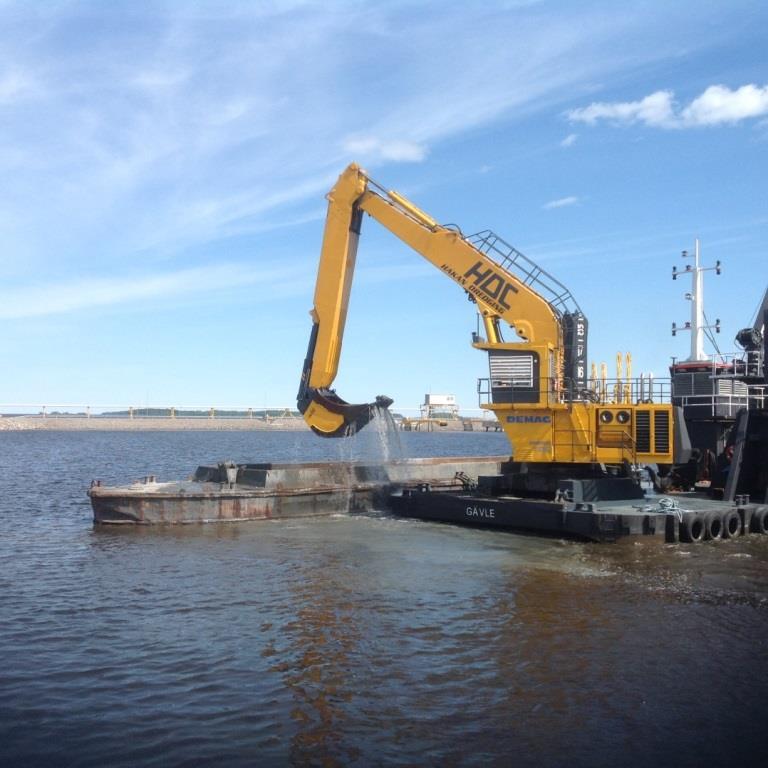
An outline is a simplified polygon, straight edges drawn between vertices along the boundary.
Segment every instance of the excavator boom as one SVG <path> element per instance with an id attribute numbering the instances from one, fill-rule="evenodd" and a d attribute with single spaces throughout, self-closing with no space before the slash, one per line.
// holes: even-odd
<path id="1" fill-rule="evenodd" d="M 312 312 L 313 325 L 297 398 L 299 409 L 310 426 L 319 435 L 332 437 L 349 436 L 367 424 L 378 410 L 392 404 L 391 398 L 381 395 L 371 403 L 355 405 L 346 402 L 330 388 L 337 374 L 363 213 L 367 213 L 465 289 L 477 304 L 482 314 L 489 342 L 499 343 L 501 339 L 498 320 L 504 319 L 524 341 L 550 347 L 553 355 L 562 347 L 561 317 L 554 306 L 526 284 L 525 279 L 518 279 L 454 229 L 442 226 L 401 195 L 375 185 L 358 165 L 350 164 L 327 195 L 328 208 Z"/>

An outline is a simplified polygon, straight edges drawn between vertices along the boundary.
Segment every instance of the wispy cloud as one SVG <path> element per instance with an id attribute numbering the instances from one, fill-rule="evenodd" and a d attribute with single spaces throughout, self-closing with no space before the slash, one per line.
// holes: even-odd
<path id="1" fill-rule="evenodd" d="M 620 124 L 640 123 L 652 127 L 675 129 L 738 123 L 744 120 L 768 114 L 768 85 L 760 88 L 752 83 L 734 90 L 722 85 L 712 85 L 683 108 L 677 105 L 672 91 L 657 91 L 640 100 L 628 102 L 595 102 L 586 107 L 571 110 L 566 115 L 571 122 L 581 122 L 592 125 L 602 120 Z"/>
<path id="2" fill-rule="evenodd" d="M 35 85 L 33 79 L 25 73 L 15 70 L 11 70 L 0 74 L 0 105 L 9 105 L 22 98 L 29 95 L 34 91 Z"/>
<path id="3" fill-rule="evenodd" d="M 567 148 L 573 146 L 579 136 L 575 133 L 571 133 L 563 139 L 560 143 L 560 147 Z"/>
<path id="4" fill-rule="evenodd" d="M 561 105 L 579 88 L 629 67 L 677 52 L 677 40 L 627 46 L 618 57 L 612 41 L 629 28 L 638 40 L 666 13 L 610 14 L 601 9 L 552 10 L 546 2 L 345 4 L 343 12 L 314 2 L 220 4 L 203 0 L 195 4 L 151 3 L 137 11 L 125 4 L 4 2 L 14 25 L 0 52 L 0 103 L 5 104 L 0 129 L 0 173 L 10 182 L 0 197 L 0 224 L 4 235 L 0 266 L 14 276 L 97 266 L 108 273 L 130 257 L 148 266 L 160 259 L 183 258 L 187 248 L 218 247 L 233 234 L 262 233 L 283 222 L 308 220 L 339 171 L 351 160 L 364 161 L 371 171 L 386 163 L 419 163 L 435 156 L 438 147 L 504 120 L 513 121 Z"/>
<path id="5" fill-rule="evenodd" d="M 556 199 L 548 202 L 542 206 L 543 209 L 548 210 L 566 207 L 574 205 L 579 202 L 579 197 L 575 196 L 568 196 L 562 198 Z"/>
<path id="6" fill-rule="evenodd" d="M 0 318 L 10 320 L 67 313 L 98 307 L 131 304 L 152 300 L 219 291 L 263 282 L 269 285 L 269 296 L 285 296 L 285 291 L 295 284 L 296 274 L 284 269 L 255 269 L 245 264 L 220 264 L 136 277 L 88 278 L 9 289 L 5 288 L 0 294 Z"/>
<path id="7" fill-rule="evenodd" d="M 190 5 L 154 4 L 136 14 L 119 5 L 46 4 L 11 3 L 17 34 L 8 36 L 0 60 L 0 100 L 27 106 L 4 113 L 0 134 L 0 172 L 14 180 L 13 194 L 0 198 L 0 221 L 8 222 L 1 260 L 39 266 L 72 260 L 85 265 L 97 249 L 100 263 L 120 262 L 129 254 L 177 250 L 227 236 L 229 231 L 263 230 L 273 218 L 302 218 L 325 184 L 351 160 L 377 164 L 424 161 L 440 143 L 506 117 L 515 119 L 568 98 L 576 85 L 618 66 L 610 45 L 620 28 L 648 22 L 579 9 L 579 25 L 561 13 L 547 15 L 546 4 L 439 4 L 439 15 L 426 6 L 352 4 L 335 13 L 319 4 L 202 3 Z M 48 259 L 50 231 L 61 231 L 56 260 Z M 99 35 L 90 34 L 89 13 L 103 21 Z M 664 56 L 661 47 L 637 50 L 639 57 Z"/>
<path id="8" fill-rule="evenodd" d="M 364 162 L 379 162 L 383 161 L 406 162 L 421 162 L 426 158 L 428 150 L 425 144 L 406 140 L 384 140 L 370 136 L 368 137 L 351 137 L 343 141 L 342 146 L 344 151 Z"/>

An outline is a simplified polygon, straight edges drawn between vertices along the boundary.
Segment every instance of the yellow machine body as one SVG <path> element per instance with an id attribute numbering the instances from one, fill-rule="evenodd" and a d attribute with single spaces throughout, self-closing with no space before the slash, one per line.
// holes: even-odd
<path id="1" fill-rule="evenodd" d="M 494 412 L 510 442 L 514 461 L 530 463 L 633 464 L 642 463 L 673 464 L 673 410 L 669 404 L 600 404 L 580 402 L 569 404 L 554 404 L 543 407 L 524 407 L 504 404 L 484 406 Z M 604 421 L 609 416 L 610 424 Z"/>

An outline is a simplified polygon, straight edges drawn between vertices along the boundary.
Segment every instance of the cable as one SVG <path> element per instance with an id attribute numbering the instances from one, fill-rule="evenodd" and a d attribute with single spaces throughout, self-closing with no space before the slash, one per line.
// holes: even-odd
<path id="1" fill-rule="evenodd" d="M 715 349 L 718 355 L 722 356 L 722 354 L 717 343 L 714 335 L 709 327 L 705 327 L 705 334 Z M 705 319 L 706 326 L 710 326 L 710 323 L 705 313 L 703 313 L 704 321 Z"/>

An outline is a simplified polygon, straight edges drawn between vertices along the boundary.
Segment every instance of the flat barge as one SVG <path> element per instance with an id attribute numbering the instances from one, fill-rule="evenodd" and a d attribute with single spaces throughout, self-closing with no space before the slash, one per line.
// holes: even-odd
<path id="1" fill-rule="evenodd" d="M 699 543 L 704 541 L 738 537 L 749 533 L 768 534 L 768 506 L 749 503 L 747 496 L 732 503 L 717 501 L 692 493 L 608 500 L 574 501 L 564 497 L 554 500 L 526 498 L 511 495 L 485 496 L 469 491 L 462 493 L 440 491 L 424 486 L 413 488 L 406 488 L 389 496 L 388 507 L 395 515 L 439 522 L 597 542 L 612 542 L 628 536 L 658 536 L 668 543 Z"/>
<path id="2" fill-rule="evenodd" d="M 397 489 L 410 484 L 426 484 L 437 489 L 462 489 L 457 475 L 474 476 L 498 472 L 504 457 L 445 457 L 441 458 L 414 459 L 376 464 L 345 462 L 235 464 L 230 462 L 198 467 L 192 478 L 183 481 L 159 482 L 152 474 L 131 485 L 108 487 L 94 480 L 89 491 L 94 522 L 98 524 L 135 524 L 144 525 L 258 520 L 329 515 L 345 511 L 361 512 L 385 508 L 389 495 Z"/>

